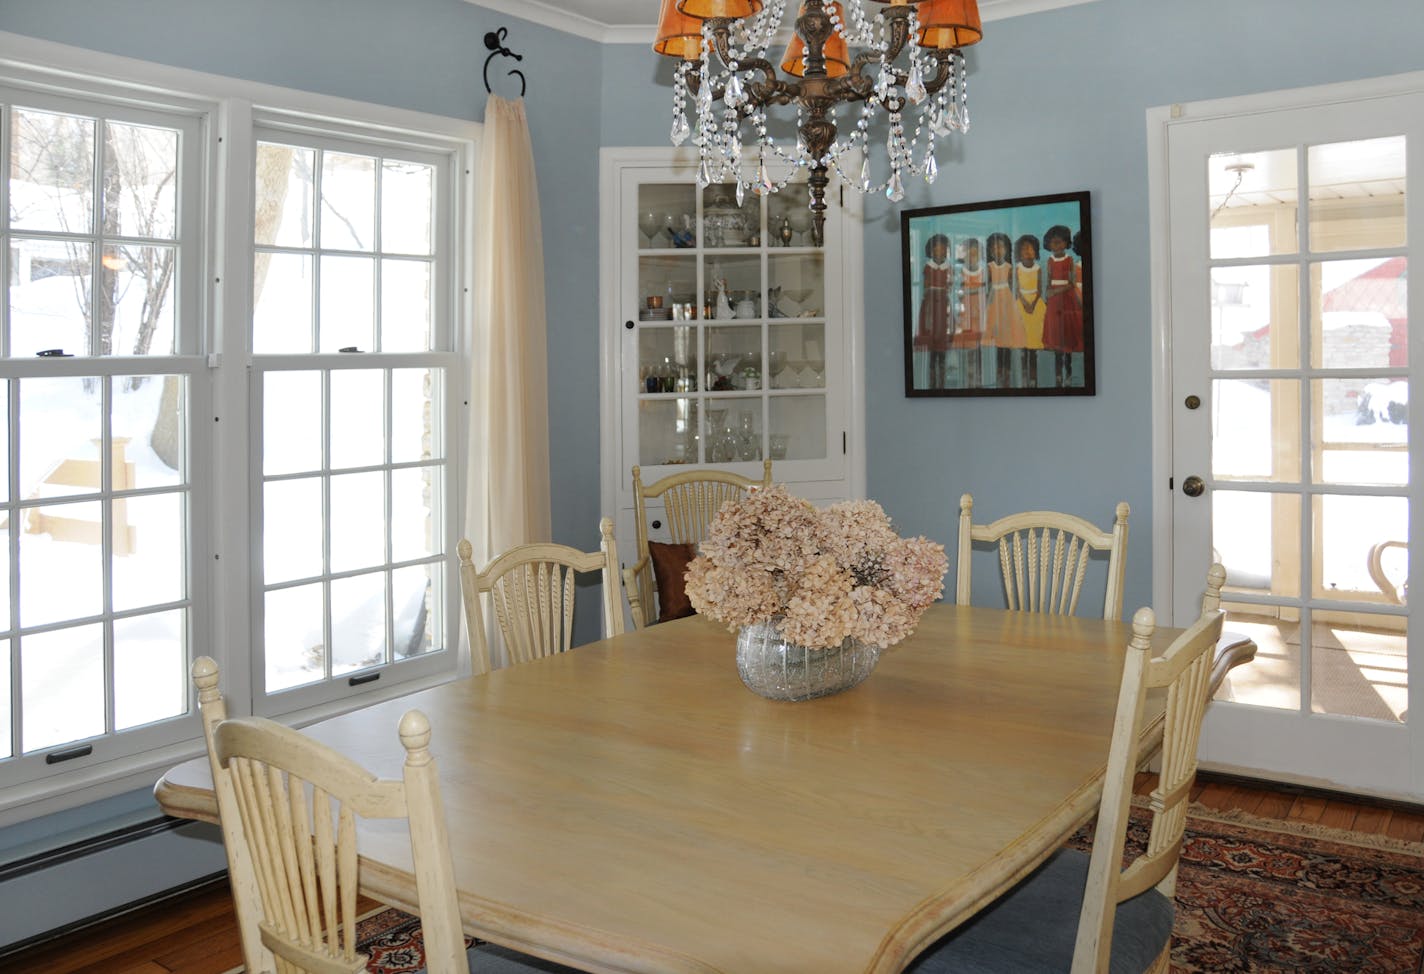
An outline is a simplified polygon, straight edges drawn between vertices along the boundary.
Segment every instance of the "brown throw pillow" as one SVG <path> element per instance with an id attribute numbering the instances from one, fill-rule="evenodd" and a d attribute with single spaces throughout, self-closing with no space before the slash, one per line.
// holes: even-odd
<path id="1" fill-rule="evenodd" d="M 695 610 L 688 599 L 685 589 L 685 574 L 688 564 L 697 556 L 696 545 L 692 543 L 672 544 L 649 541 L 649 552 L 658 593 L 659 611 L 657 622 L 663 622 L 695 614 Z"/>

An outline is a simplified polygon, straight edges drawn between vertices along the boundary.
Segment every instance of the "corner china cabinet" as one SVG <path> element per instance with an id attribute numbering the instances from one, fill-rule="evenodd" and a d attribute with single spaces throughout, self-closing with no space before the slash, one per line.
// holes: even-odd
<path id="1" fill-rule="evenodd" d="M 832 191 L 823 247 L 813 245 L 804 176 L 771 195 L 746 194 L 739 205 L 734 183 L 697 187 L 695 154 L 675 149 L 611 148 L 601 152 L 601 423 L 602 511 L 616 510 L 620 551 L 635 550 L 630 468 L 639 464 L 645 485 L 692 465 L 725 469 L 759 479 L 764 456 L 773 460 L 773 479 L 818 504 L 864 495 L 861 250 L 860 193 Z"/>

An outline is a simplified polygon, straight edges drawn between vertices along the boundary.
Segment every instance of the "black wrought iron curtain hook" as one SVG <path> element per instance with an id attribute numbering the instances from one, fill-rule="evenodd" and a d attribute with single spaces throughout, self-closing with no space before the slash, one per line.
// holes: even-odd
<path id="1" fill-rule="evenodd" d="M 508 32 L 506 28 L 502 27 L 497 30 L 486 33 L 484 37 L 484 45 L 492 52 L 486 59 L 483 71 L 484 81 L 487 93 L 492 93 L 488 75 L 490 63 L 496 56 L 510 57 L 517 61 L 522 61 L 522 55 L 518 54 L 503 46 L 503 41 Z M 518 76 L 521 83 L 521 89 L 519 97 L 523 97 L 527 89 L 527 85 L 524 73 L 516 68 L 507 72 L 511 76 Z"/>

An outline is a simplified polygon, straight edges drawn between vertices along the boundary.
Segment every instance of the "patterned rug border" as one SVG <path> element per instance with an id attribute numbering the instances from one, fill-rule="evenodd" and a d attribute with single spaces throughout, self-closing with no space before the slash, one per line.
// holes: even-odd
<path id="1" fill-rule="evenodd" d="M 1385 835 L 1373 834 L 1297 820 L 1284 820 L 1260 816 L 1240 809 L 1215 809 L 1193 801 L 1188 804 L 1188 817 L 1210 822 L 1243 826 L 1264 832 L 1318 839 L 1378 851 L 1386 851 L 1424 857 L 1424 843 Z M 1140 808 L 1146 808 L 1150 800 L 1145 796 L 1133 795 L 1133 806 Z"/>
<path id="2" fill-rule="evenodd" d="M 357 918 L 357 924 L 361 923 L 384 912 L 395 908 L 382 904 L 376 906 L 367 912 L 359 915 Z M 240 964 L 226 971 L 221 974 L 245 974 L 246 969 L 244 965 Z"/>

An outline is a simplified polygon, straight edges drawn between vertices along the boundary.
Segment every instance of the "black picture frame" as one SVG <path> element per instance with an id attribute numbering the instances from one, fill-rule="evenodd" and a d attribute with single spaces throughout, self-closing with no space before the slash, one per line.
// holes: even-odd
<path id="1" fill-rule="evenodd" d="M 1085 191 L 906 210 L 901 212 L 905 378 L 907 397 L 1095 395 L 1095 364 L 1090 194 Z M 1031 267 L 1022 264 L 1023 251 L 1030 241 L 1034 252 Z M 1009 244 L 1008 271 L 1001 269 L 1005 238 Z M 1028 285 L 1037 279 L 1036 297 Z"/>

